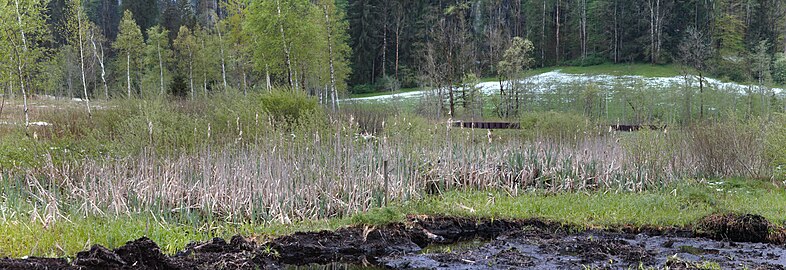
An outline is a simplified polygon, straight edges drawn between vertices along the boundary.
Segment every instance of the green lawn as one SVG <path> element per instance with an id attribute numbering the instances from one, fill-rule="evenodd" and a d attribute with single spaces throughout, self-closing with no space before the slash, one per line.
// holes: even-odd
<path id="1" fill-rule="evenodd" d="M 0 220 L 0 257 L 43 256 L 71 256 L 93 244 L 116 247 L 127 241 L 146 236 L 158 243 L 165 252 L 171 254 L 181 249 L 190 241 L 204 241 L 216 236 L 228 238 L 235 234 L 257 237 L 261 240 L 298 231 L 307 231 L 329 229 L 358 224 L 379 225 L 403 220 L 407 214 L 443 215 L 494 218 L 530 218 L 535 217 L 591 227 L 610 227 L 624 225 L 688 226 L 702 217 L 715 212 L 735 212 L 759 214 L 780 225 L 786 217 L 786 191 L 769 183 L 758 180 L 726 179 L 709 183 L 690 180 L 658 190 L 640 193 L 615 193 L 611 192 L 547 194 L 533 190 L 513 197 L 502 191 L 448 192 L 442 195 L 376 209 L 352 217 L 310 221 L 292 224 L 271 223 L 257 224 L 227 220 L 216 220 L 195 224 L 186 222 L 168 221 L 150 213 L 112 218 L 84 218 L 77 216 L 44 225 L 40 220 L 33 221 L 28 217 L 5 217 Z"/>

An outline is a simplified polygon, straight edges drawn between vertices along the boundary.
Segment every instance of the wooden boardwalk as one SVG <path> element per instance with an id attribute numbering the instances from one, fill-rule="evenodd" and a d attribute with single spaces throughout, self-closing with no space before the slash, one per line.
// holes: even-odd
<path id="1" fill-rule="evenodd" d="M 467 128 L 486 129 L 520 129 L 520 124 L 516 122 L 497 122 L 475 121 L 455 121 L 451 124 L 455 127 Z"/>

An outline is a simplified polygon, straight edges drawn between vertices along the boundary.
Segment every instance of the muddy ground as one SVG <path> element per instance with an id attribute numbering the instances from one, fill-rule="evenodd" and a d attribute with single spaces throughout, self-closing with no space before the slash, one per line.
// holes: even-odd
<path id="1" fill-rule="evenodd" d="M 715 215 L 702 219 L 693 229 L 624 227 L 602 230 L 584 228 L 536 219 L 522 220 L 483 220 L 459 218 L 412 216 L 405 222 L 380 227 L 360 226 L 330 231 L 299 233 L 274 239 L 265 243 L 256 243 L 237 235 L 228 241 L 218 238 L 207 242 L 190 244 L 177 254 L 170 256 L 164 255 L 153 241 L 144 237 L 112 250 L 97 245 L 68 259 L 38 258 L 14 259 L 0 259 L 0 269 L 386 269 L 638 269 L 642 266 L 656 268 L 687 269 L 786 269 L 786 248 L 783 244 L 783 229 L 758 216 L 750 215 Z"/>

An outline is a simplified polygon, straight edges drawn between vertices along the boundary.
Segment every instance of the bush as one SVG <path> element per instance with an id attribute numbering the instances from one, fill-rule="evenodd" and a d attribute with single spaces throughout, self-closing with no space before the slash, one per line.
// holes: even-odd
<path id="1" fill-rule="evenodd" d="M 375 88 L 374 85 L 370 84 L 358 84 L 360 85 L 355 85 L 351 86 L 350 91 L 353 94 L 362 94 L 371 93 L 375 92 Z"/>
<path id="2" fill-rule="evenodd" d="M 767 132 L 766 141 L 766 154 L 769 161 L 774 170 L 775 177 L 782 180 L 786 180 L 786 114 L 778 114 L 773 117 L 773 120 Z"/>
<path id="3" fill-rule="evenodd" d="M 343 117 L 345 119 L 352 119 L 357 124 L 360 131 L 371 132 L 369 133 L 376 134 L 383 131 L 383 124 L 388 117 L 393 117 L 399 114 L 399 109 L 395 106 L 383 103 L 383 104 L 354 103 L 341 106 L 339 112 Z"/>
<path id="4" fill-rule="evenodd" d="M 759 119 L 749 120 L 738 119 L 733 116 L 718 122 L 705 123 L 694 127 L 689 130 L 691 139 L 689 147 L 696 157 L 699 171 L 703 176 L 719 177 L 730 176 L 763 177 L 769 174 L 764 156 L 764 133 L 761 129 L 766 125 L 764 121 Z"/>
<path id="5" fill-rule="evenodd" d="M 307 114 L 314 113 L 318 108 L 318 102 L 313 98 L 308 96 L 301 92 L 291 91 L 273 91 L 273 92 L 266 94 L 261 97 L 261 103 L 262 109 L 277 121 L 283 121 L 289 123 L 295 123 L 303 116 Z"/>
<path id="6" fill-rule="evenodd" d="M 377 85 L 376 89 L 378 89 L 378 91 L 385 91 L 389 92 L 393 91 L 397 91 L 401 88 L 401 84 L 400 83 L 396 78 L 392 76 L 387 75 L 382 77 L 377 81 Z"/>
<path id="7" fill-rule="evenodd" d="M 743 61 L 732 58 L 727 59 L 719 59 L 713 64 L 714 68 L 713 72 L 715 76 L 737 82 L 747 82 L 751 80 L 749 73 L 747 64 Z"/>
<path id="8" fill-rule="evenodd" d="M 525 113 L 521 118 L 521 128 L 526 136 L 533 137 L 538 137 L 547 139 L 564 140 L 569 140 L 583 137 L 588 134 L 594 134 L 596 130 L 590 120 L 582 115 L 572 113 L 548 111 L 550 112 L 533 112 Z"/>
<path id="9" fill-rule="evenodd" d="M 406 66 L 401 66 L 399 69 L 399 76 L 400 84 L 402 88 L 411 88 L 418 87 L 419 80 L 416 71 Z"/>
<path id="10" fill-rule="evenodd" d="M 583 67 L 599 65 L 603 64 L 607 61 L 606 60 L 602 55 L 596 54 L 591 54 L 584 58 L 579 58 L 565 62 L 565 65 L 572 66 L 579 66 Z"/>
<path id="11" fill-rule="evenodd" d="M 774 81 L 778 84 L 782 85 L 786 85 L 786 54 L 778 53 L 772 69 L 772 76 Z"/>

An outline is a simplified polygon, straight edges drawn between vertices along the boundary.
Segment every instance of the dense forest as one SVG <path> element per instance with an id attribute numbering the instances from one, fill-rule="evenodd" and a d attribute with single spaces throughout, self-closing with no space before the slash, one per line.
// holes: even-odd
<path id="1" fill-rule="evenodd" d="M 782 0 L 473 0 L 442 1 L 316 0 L 167 0 L 0 0 L 0 85 L 5 93 L 43 94 L 72 97 L 91 98 L 161 95 L 192 96 L 217 91 L 247 92 L 281 86 L 304 91 L 327 103 L 345 92 L 367 92 L 422 85 L 458 85 L 469 73 L 479 77 L 501 75 L 500 62 L 516 36 L 527 40 L 533 45 L 529 54 L 533 60 L 527 67 L 563 65 L 591 65 L 601 63 L 677 63 L 736 81 L 776 80 L 782 83 L 785 76 L 777 72 L 786 64 L 782 53 L 786 52 L 786 1 Z M 766 57 L 767 74 L 752 66 L 756 55 Z M 695 46 L 685 46 L 692 39 Z"/>
<path id="2" fill-rule="evenodd" d="M 706 41 L 717 73 L 742 81 L 750 79 L 743 60 L 761 41 L 766 41 L 769 54 L 786 51 L 786 0 L 751 0 L 745 1 L 711 0 L 474 0 L 470 1 L 351 1 L 347 9 L 350 26 L 353 74 L 350 83 L 355 84 L 374 82 L 386 76 L 393 76 L 406 84 L 415 84 L 418 74 L 423 74 L 423 59 L 432 47 L 441 48 L 432 52 L 457 69 L 451 76 L 457 77 L 469 72 L 485 75 L 496 75 L 495 66 L 514 37 L 523 37 L 533 42 L 535 66 L 572 65 L 590 65 L 603 62 L 624 63 L 634 62 L 661 63 L 680 62 L 679 46 L 687 37 L 688 29 L 696 29 Z"/>

